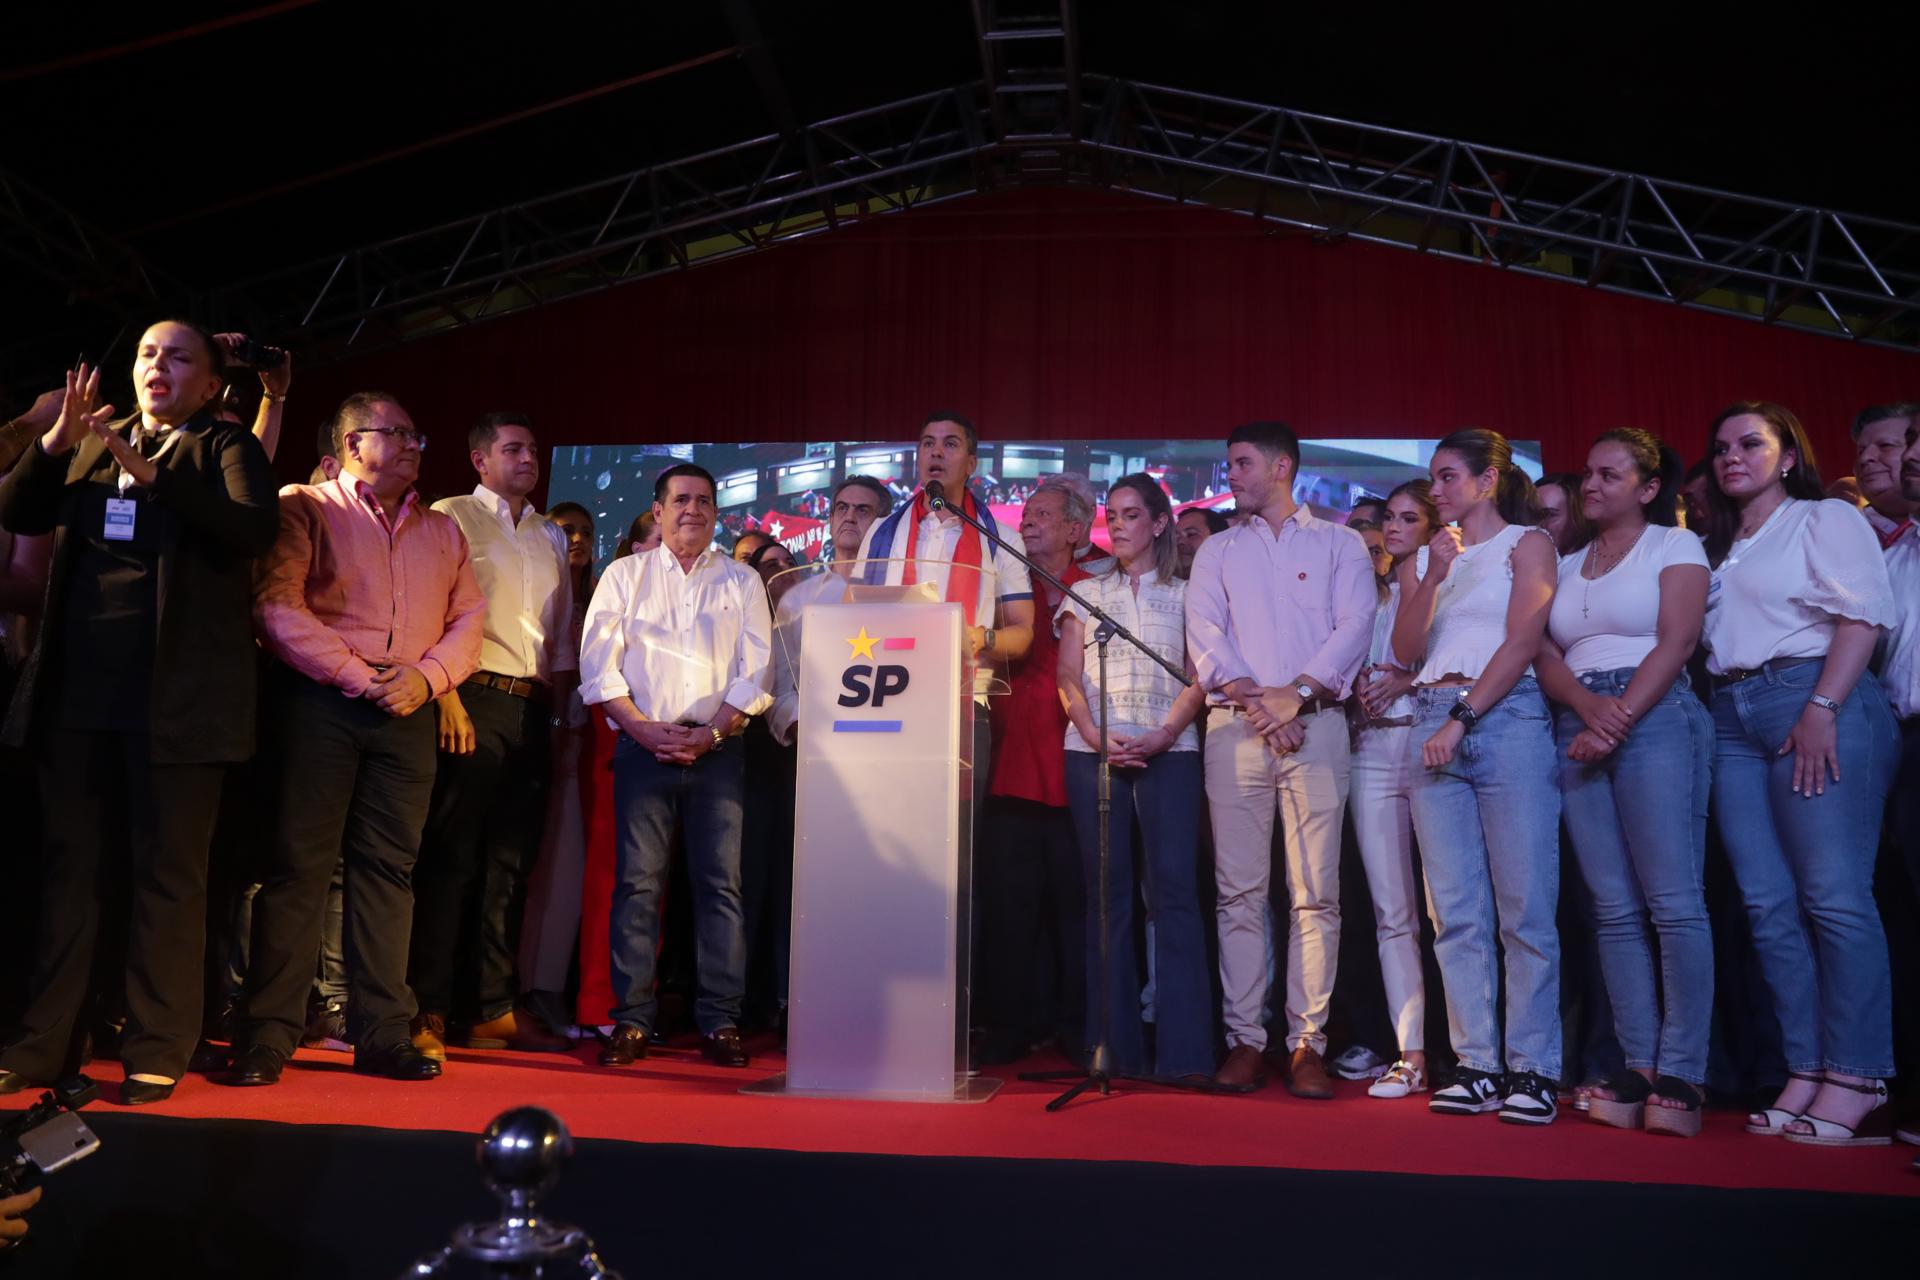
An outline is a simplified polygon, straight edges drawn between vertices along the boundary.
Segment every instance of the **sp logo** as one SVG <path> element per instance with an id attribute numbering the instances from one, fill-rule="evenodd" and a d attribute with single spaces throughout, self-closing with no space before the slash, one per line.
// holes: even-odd
<path id="1" fill-rule="evenodd" d="M 837 698 L 839 706 L 850 708 L 869 706 L 879 709 L 887 698 L 902 694 L 909 685 L 909 670 L 904 666 L 859 664 L 848 667 L 843 675 L 843 686 L 847 691 Z"/>

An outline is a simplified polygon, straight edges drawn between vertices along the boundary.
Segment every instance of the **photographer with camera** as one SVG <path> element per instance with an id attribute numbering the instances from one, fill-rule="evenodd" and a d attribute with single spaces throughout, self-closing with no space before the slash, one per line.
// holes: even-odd
<path id="1" fill-rule="evenodd" d="M 284 349 L 259 343 L 244 334 L 228 332 L 213 335 L 214 340 L 223 350 L 228 370 L 252 369 L 257 373 L 263 390 L 251 431 L 271 461 L 275 456 L 280 435 L 283 412 L 291 381 L 291 354 Z M 230 402 L 237 388 L 230 386 L 227 394 Z"/>

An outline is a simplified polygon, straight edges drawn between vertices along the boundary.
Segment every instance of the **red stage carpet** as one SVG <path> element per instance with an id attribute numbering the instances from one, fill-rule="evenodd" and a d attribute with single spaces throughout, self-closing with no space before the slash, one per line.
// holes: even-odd
<path id="1" fill-rule="evenodd" d="M 585 1048 L 570 1056 L 454 1050 L 445 1077 L 425 1084 L 402 1084 L 353 1075 L 346 1055 L 303 1050 L 276 1087 L 238 1090 L 191 1077 L 172 1101 L 131 1113 L 115 1106 L 117 1064 L 97 1063 L 89 1071 L 104 1084 L 95 1112 L 475 1133 L 510 1105 L 537 1104 L 559 1113 L 577 1137 L 729 1148 L 891 1155 L 1155 1162 L 1178 1165 L 1462 1175 L 1920 1196 L 1912 1146 L 1841 1150 L 1805 1147 L 1744 1134 L 1736 1112 L 1709 1112 L 1702 1135 L 1687 1141 L 1605 1128 L 1570 1110 L 1544 1131 L 1498 1124 L 1493 1117 L 1442 1117 L 1427 1113 L 1423 1100 L 1388 1102 L 1366 1098 L 1361 1084 L 1338 1082 L 1333 1102 L 1297 1101 L 1276 1084 L 1249 1097 L 1207 1096 L 1138 1087 L 1120 1088 L 1110 1099 L 1087 1094 L 1056 1116 L 1041 1110 L 1057 1088 L 1012 1080 L 986 1105 L 863 1103 L 743 1096 L 738 1087 L 782 1069 L 780 1054 L 762 1050 L 747 1071 L 726 1070 L 706 1064 L 690 1042 L 625 1070 L 601 1069 Z M 1020 1065 L 1026 1070 L 1062 1066 L 1050 1057 Z M 19 1095 L 0 1104 L 16 1108 L 29 1099 Z"/>

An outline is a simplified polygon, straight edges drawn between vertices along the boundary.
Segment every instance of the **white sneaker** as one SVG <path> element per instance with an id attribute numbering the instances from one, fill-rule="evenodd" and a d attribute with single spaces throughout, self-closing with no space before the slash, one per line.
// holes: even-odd
<path id="1" fill-rule="evenodd" d="M 1327 1063 L 1328 1070 L 1337 1077 L 1352 1080 L 1374 1080 L 1387 1072 L 1389 1064 L 1367 1047 L 1357 1044 L 1350 1047 Z"/>
<path id="2" fill-rule="evenodd" d="M 1396 1062 L 1367 1089 L 1368 1095 L 1375 1098 L 1392 1099 L 1404 1098 L 1412 1094 L 1426 1092 L 1428 1086 L 1424 1070 L 1401 1059 Z"/>
<path id="3" fill-rule="evenodd" d="M 1557 1116 L 1556 1090 L 1553 1083 L 1532 1072 L 1517 1072 L 1509 1075 L 1506 1082 L 1507 1092 L 1501 1104 L 1499 1119 L 1505 1123 L 1541 1126 L 1551 1124 Z"/>
<path id="4" fill-rule="evenodd" d="M 1430 1111 L 1442 1114 L 1472 1115 L 1499 1110 L 1502 1106 L 1500 1076 L 1462 1067 L 1457 1070 L 1452 1083 L 1434 1092 L 1428 1104 Z"/>

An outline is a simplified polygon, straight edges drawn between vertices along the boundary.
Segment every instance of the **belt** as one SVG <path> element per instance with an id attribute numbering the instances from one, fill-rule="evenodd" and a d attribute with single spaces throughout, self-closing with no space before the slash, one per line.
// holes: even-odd
<path id="1" fill-rule="evenodd" d="M 1330 697 L 1317 697 L 1303 702 L 1297 714 L 1302 716 L 1328 711 L 1337 711 L 1343 709 L 1343 702 Z"/>
<path id="2" fill-rule="evenodd" d="M 511 677 L 486 671 L 478 671 L 469 677 L 466 683 L 479 685 L 507 693 L 513 696 L 531 699 L 537 698 L 544 699 L 551 693 L 544 683 L 536 679 Z"/>
<path id="3" fill-rule="evenodd" d="M 1402 716 L 1370 719 L 1360 721 L 1358 727 L 1363 731 L 1378 728 L 1403 727 L 1410 727 L 1419 721 L 1417 716 Z"/>
<path id="4" fill-rule="evenodd" d="M 1713 677 L 1715 689 L 1742 682 L 1756 676 L 1825 661 L 1825 656 L 1774 659 L 1754 669 L 1735 669 Z"/>

